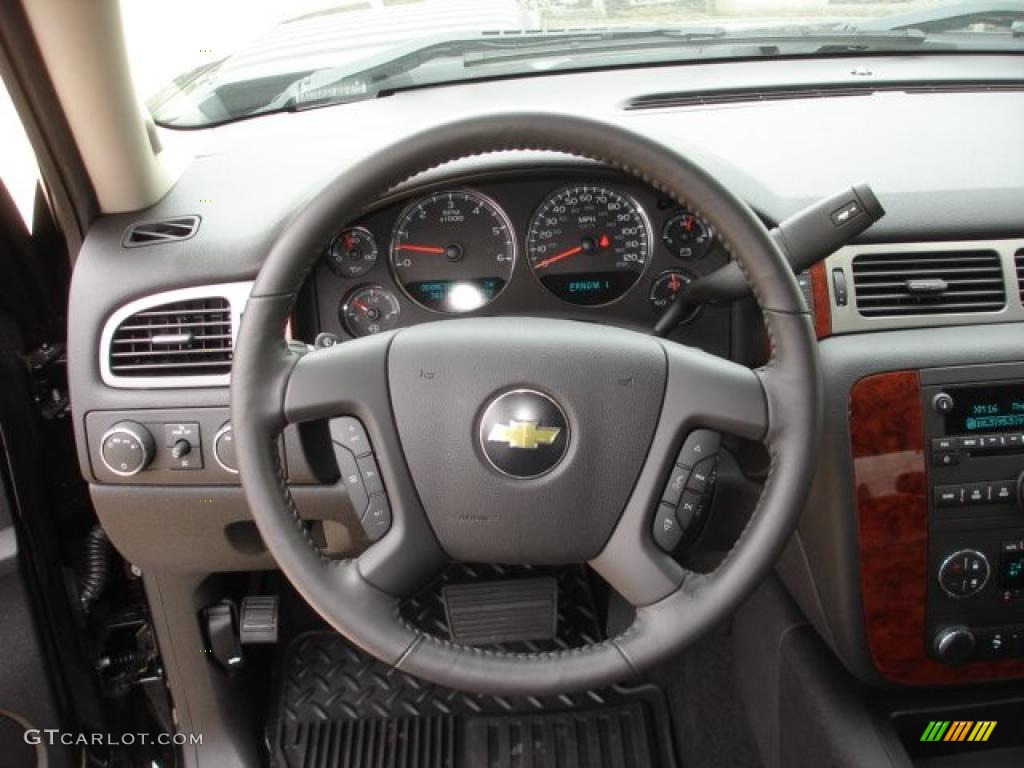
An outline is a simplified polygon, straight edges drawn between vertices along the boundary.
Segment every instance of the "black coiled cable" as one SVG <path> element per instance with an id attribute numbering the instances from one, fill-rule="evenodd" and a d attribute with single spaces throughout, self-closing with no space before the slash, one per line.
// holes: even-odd
<path id="1" fill-rule="evenodd" d="M 103 591 L 109 578 L 113 549 L 107 534 L 101 526 L 95 525 L 86 536 L 83 560 L 83 567 L 78 580 L 78 590 L 81 607 L 85 614 L 89 613 L 93 605 Z"/>

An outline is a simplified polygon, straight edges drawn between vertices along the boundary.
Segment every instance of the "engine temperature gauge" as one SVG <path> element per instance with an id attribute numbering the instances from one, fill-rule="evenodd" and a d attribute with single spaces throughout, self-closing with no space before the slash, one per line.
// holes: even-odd
<path id="1" fill-rule="evenodd" d="M 702 218 L 690 211 L 684 210 L 675 215 L 665 224 L 662 235 L 662 239 L 669 252 L 674 256 L 685 261 L 696 261 L 704 257 L 708 252 L 713 241 L 713 235 L 709 226 Z"/>
<path id="2" fill-rule="evenodd" d="M 394 294 L 383 288 L 371 285 L 362 287 L 350 294 L 339 310 L 340 318 L 343 324 L 352 335 L 358 337 L 376 334 L 396 327 L 399 319 L 401 308 L 398 300 Z"/>

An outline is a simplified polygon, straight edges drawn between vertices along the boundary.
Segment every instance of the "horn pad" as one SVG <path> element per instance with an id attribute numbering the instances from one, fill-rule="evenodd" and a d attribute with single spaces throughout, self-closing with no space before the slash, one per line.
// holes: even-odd
<path id="1" fill-rule="evenodd" d="M 481 318 L 431 323 L 397 333 L 389 350 L 388 373 L 395 418 L 405 457 L 425 511 L 443 548 L 453 560 L 507 564 L 585 562 L 599 554 L 627 503 L 649 449 L 664 398 L 667 364 L 662 347 L 655 339 L 619 329 L 570 321 L 526 318 Z"/>

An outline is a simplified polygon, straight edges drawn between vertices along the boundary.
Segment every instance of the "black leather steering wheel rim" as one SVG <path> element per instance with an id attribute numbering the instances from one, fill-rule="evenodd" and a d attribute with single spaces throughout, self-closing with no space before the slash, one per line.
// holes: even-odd
<path id="1" fill-rule="evenodd" d="M 231 388 L 231 409 L 241 481 L 252 515 L 267 546 L 286 576 L 314 609 L 353 643 L 401 670 L 449 687 L 488 693 L 542 695 L 588 689 L 620 681 L 680 650 L 732 611 L 770 570 L 795 528 L 812 479 L 821 415 L 821 380 L 812 321 L 793 274 L 756 215 L 702 168 L 670 149 L 612 124 L 562 115 L 526 113 L 467 118 L 426 130 L 356 165 L 321 191 L 284 229 L 267 258 L 254 285 L 237 338 Z M 655 433 L 637 488 L 666 468 L 666 446 L 677 439 L 679 430 L 706 421 L 764 441 L 772 459 L 764 491 L 751 520 L 722 564 L 710 575 L 689 572 L 653 550 L 649 533 L 650 511 L 635 492 L 603 548 L 589 563 L 638 608 L 633 625 L 619 636 L 584 648 L 544 654 L 509 654 L 458 645 L 427 635 L 400 618 L 399 598 L 435 574 L 446 555 L 423 511 L 408 469 L 399 459 L 380 469 L 396 512 L 392 531 L 354 560 L 328 561 L 312 541 L 293 504 L 277 452 L 278 435 L 287 423 L 348 414 L 363 420 L 376 449 L 391 457 L 403 456 L 387 390 L 389 350 L 402 332 L 367 338 L 302 357 L 285 344 L 281 331 L 303 283 L 343 217 L 355 215 L 371 201 L 411 177 L 442 164 L 476 154 L 509 150 L 555 151 L 592 159 L 623 171 L 703 213 L 740 265 L 763 314 L 772 349 L 771 361 L 753 374 L 731 363 L 635 333 L 646 344 L 657 344 L 665 356 L 668 382 L 661 420 L 695 400 L 707 412 L 681 419 Z"/>

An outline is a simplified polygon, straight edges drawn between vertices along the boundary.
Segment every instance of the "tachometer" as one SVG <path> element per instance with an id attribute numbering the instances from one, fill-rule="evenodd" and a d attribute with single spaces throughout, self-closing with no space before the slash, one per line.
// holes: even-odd
<path id="1" fill-rule="evenodd" d="M 427 309 L 444 312 L 466 312 L 486 305 L 501 292 L 511 276 L 516 254 L 515 240 L 510 222 L 502 209 L 491 199 L 472 191 L 459 190 L 436 193 L 415 202 L 405 209 L 396 224 L 391 244 L 391 258 L 396 280 L 411 299 Z"/>
<path id="2" fill-rule="evenodd" d="M 640 278 L 648 262 L 651 248 L 651 235 L 648 221 L 641 207 L 627 195 L 601 186 L 573 186 L 557 190 L 543 202 L 531 221 L 527 238 L 527 248 L 532 269 L 543 285 L 558 297 L 574 304 L 593 306 L 609 303 L 625 294 Z"/>

